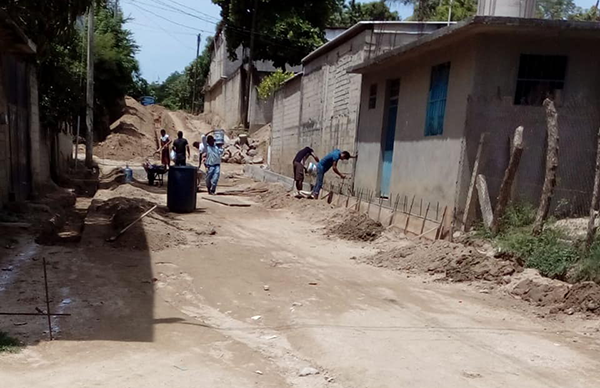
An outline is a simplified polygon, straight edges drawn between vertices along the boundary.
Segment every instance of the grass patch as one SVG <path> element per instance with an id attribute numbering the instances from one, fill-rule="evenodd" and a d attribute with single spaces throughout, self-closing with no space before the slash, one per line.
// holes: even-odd
<path id="1" fill-rule="evenodd" d="M 564 235 L 561 231 L 554 229 L 545 229 L 540 236 L 533 236 L 529 228 L 522 228 L 514 230 L 514 229 L 500 235 L 496 239 L 497 245 L 505 251 L 509 252 L 523 259 L 527 267 L 538 269 L 543 276 L 560 279 L 565 279 L 568 272 L 571 267 L 580 257 L 580 253 L 577 248 L 567 241 Z"/>
<path id="2" fill-rule="evenodd" d="M 589 254 L 582 257 L 575 268 L 573 277 L 575 281 L 593 281 L 600 284 L 600 241 L 597 241 L 591 246 Z"/>
<path id="3" fill-rule="evenodd" d="M 589 253 L 584 251 L 582 241 L 573 241 L 565 232 L 555 225 L 556 220 L 552 216 L 546 221 L 546 225 L 542 233 L 538 236 L 532 236 L 532 226 L 535 219 L 536 209 L 529 204 L 515 203 L 509 205 L 501 221 L 501 231 L 495 238 L 489 230 L 481 225 L 475 228 L 474 237 L 487 240 L 502 250 L 522 259 L 526 267 L 537 269 L 544 276 L 561 280 L 578 281 L 593 281 L 600 284 L 600 237 L 592 246 Z"/>
<path id="4" fill-rule="evenodd" d="M 10 337 L 7 333 L 3 332 L 0 331 L 0 353 L 5 352 L 16 352 L 20 350 L 21 346 L 20 342 L 16 339 L 12 337 Z"/>

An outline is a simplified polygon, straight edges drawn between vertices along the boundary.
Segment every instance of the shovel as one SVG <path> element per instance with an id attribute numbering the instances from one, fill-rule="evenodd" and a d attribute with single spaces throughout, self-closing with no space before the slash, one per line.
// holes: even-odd
<path id="1" fill-rule="evenodd" d="M 106 240 L 108 242 L 113 242 L 115 241 L 132 226 L 156 209 L 158 205 L 154 205 L 154 206 L 139 217 L 121 230 L 121 231 L 114 236 L 111 237 Z"/>

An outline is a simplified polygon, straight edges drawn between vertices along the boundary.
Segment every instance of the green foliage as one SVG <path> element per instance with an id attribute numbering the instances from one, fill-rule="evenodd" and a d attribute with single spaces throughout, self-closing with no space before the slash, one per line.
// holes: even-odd
<path id="1" fill-rule="evenodd" d="M 136 59 L 135 55 L 139 48 L 135 43 L 132 32 L 123 27 L 126 20 L 120 12 L 115 15 L 112 9 L 104 7 L 97 9 L 95 17 L 95 67 L 94 71 L 95 89 L 97 103 L 104 107 L 110 107 L 117 101 L 137 88 L 136 79 L 140 79 L 139 70 L 139 65 Z"/>
<path id="2" fill-rule="evenodd" d="M 573 0 L 538 0 L 536 3 L 537 8 L 536 12 L 536 16 L 540 18 L 547 19 L 561 19 L 565 20 L 569 18 L 570 15 L 576 13 L 578 9 Z"/>
<path id="3" fill-rule="evenodd" d="M 36 43 L 38 51 L 38 58 L 42 63 L 48 53 L 46 50 L 53 44 L 60 44 L 63 38 L 68 38 L 74 34 L 74 25 L 78 18 L 85 13 L 89 6 L 93 3 L 101 5 L 104 1 L 98 0 L 4 0 L 0 6 L 0 9 L 6 11 L 17 24 L 22 27 L 27 36 Z"/>
<path id="4" fill-rule="evenodd" d="M 252 24 L 255 2 L 257 6 L 256 17 L 255 42 L 253 55 L 255 60 L 272 60 L 276 67 L 283 68 L 286 64 L 295 65 L 300 63 L 301 59 L 317 47 L 324 43 L 324 30 L 331 16 L 339 6 L 339 0 L 306 0 L 300 1 L 278 0 L 213 0 L 214 4 L 220 6 L 224 32 L 227 42 L 227 50 L 231 59 L 237 59 L 236 50 L 239 46 L 250 47 Z"/>
<path id="5" fill-rule="evenodd" d="M 263 78 L 263 79 L 257 88 L 259 98 L 264 100 L 272 96 L 283 84 L 286 81 L 294 76 L 294 72 L 284 72 L 279 69 L 277 71 Z"/>
<path id="6" fill-rule="evenodd" d="M 476 14 L 477 8 L 477 0 L 442 0 L 438 6 L 436 7 L 430 20 L 439 20 L 444 21 L 448 20 L 450 5 L 452 10 L 451 17 L 451 21 L 461 21 Z"/>
<path id="7" fill-rule="evenodd" d="M 536 213 L 536 208 L 530 204 L 526 203 L 513 203 L 507 207 L 506 211 L 502 219 L 501 226 L 502 224 L 502 229 L 506 229 L 519 228 L 526 227 L 532 225 L 535 219 Z"/>
<path id="8" fill-rule="evenodd" d="M 95 110 L 99 117 L 106 116 L 113 106 L 117 106 L 120 99 L 129 93 L 135 94 L 144 88 L 135 54 L 138 49 L 133 39 L 132 33 L 124 28 L 125 20 L 121 12 L 114 14 L 114 4 L 106 0 L 47 0 L 43 1 L 31 0 L 8 0 L 7 5 L 0 6 L 14 18 L 28 36 L 38 46 L 38 74 L 41 122 L 44 127 L 49 129 L 56 128 L 60 122 L 73 122 L 76 116 L 85 112 L 85 76 L 86 28 L 84 14 L 92 1 L 97 5 L 95 15 Z"/>
<path id="9" fill-rule="evenodd" d="M 0 353 L 5 352 L 15 352 L 19 350 L 21 346 L 20 342 L 16 339 L 9 336 L 7 333 L 0 331 Z"/>
<path id="10" fill-rule="evenodd" d="M 373 1 L 368 3 L 357 3 L 353 0 L 347 3 L 343 0 L 340 0 L 338 10 L 334 13 L 329 21 L 329 26 L 344 27 L 350 27 L 360 21 L 381 21 L 400 20 L 398 13 L 390 10 L 390 9 L 384 0 Z"/>
<path id="11" fill-rule="evenodd" d="M 564 234 L 559 230 L 550 228 L 546 228 L 540 236 L 533 236 L 528 229 L 515 229 L 499 236 L 497 242 L 502 249 L 511 253 L 525 260 L 525 265 L 528 267 L 538 269 L 542 275 L 553 278 L 564 279 L 569 269 L 579 258 L 579 251 L 571 243 L 567 241 Z"/>
<path id="12" fill-rule="evenodd" d="M 204 97 L 200 89 L 205 84 L 210 68 L 210 48 L 213 37 L 208 37 L 206 45 L 201 55 L 186 67 L 183 72 L 174 72 L 161 83 L 152 83 L 149 87 L 149 95 L 153 95 L 156 99 L 158 103 L 172 110 L 187 109 L 191 109 L 194 87 L 196 90 L 196 99 L 195 103 L 196 111 L 201 110 L 204 101 Z"/>

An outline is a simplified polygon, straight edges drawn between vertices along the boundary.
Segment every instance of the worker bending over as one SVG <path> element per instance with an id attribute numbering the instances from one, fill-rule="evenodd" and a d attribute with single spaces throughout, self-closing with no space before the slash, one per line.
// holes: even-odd
<path id="1" fill-rule="evenodd" d="M 304 178 L 306 167 L 306 162 L 308 157 L 312 157 L 318 164 L 319 158 L 315 155 L 313 149 L 309 147 L 305 147 L 297 153 L 293 161 L 293 169 L 295 184 L 296 188 L 298 192 L 302 191 Z"/>
<path id="2" fill-rule="evenodd" d="M 338 149 L 335 149 L 321 159 L 317 165 L 317 177 L 315 185 L 312 192 L 312 198 L 317 199 L 323 184 L 324 176 L 327 171 L 332 168 L 335 173 L 342 179 L 346 179 L 346 175 L 340 172 L 337 167 L 338 160 L 347 160 L 351 158 L 355 158 L 358 156 L 353 156 L 347 151 L 343 151 L 343 152 Z"/>

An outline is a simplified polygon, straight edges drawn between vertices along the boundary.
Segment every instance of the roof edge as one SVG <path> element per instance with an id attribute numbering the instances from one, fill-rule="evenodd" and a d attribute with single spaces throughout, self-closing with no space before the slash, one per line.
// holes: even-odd
<path id="1" fill-rule="evenodd" d="M 530 28 L 567 28 L 596 30 L 600 30 L 600 23 L 596 22 L 540 19 L 508 17 L 488 16 L 475 16 L 450 26 L 438 30 L 407 44 L 386 52 L 368 60 L 348 68 L 347 73 L 361 73 L 362 70 L 374 65 L 383 63 L 398 55 L 402 54 L 440 39 L 444 39 L 457 33 L 479 26 L 498 26 Z"/>
<path id="2" fill-rule="evenodd" d="M 23 51 L 27 54 L 37 54 L 37 47 L 35 43 L 31 40 L 29 38 L 17 24 L 13 20 L 7 12 L 0 10 L 0 21 L 7 25 L 22 41 L 21 44 L 24 49 Z"/>

